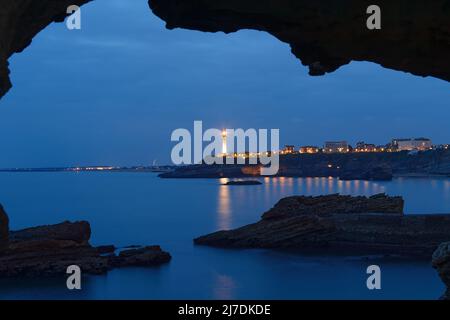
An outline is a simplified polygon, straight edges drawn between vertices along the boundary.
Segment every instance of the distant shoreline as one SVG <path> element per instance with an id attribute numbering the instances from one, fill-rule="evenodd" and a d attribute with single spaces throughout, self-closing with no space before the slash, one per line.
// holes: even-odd
<path id="1" fill-rule="evenodd" d="M 6 168 L 0 169 L 0 172 L 6 173 L 7 172 L 13 173 L 42 172 L 147 172 L 162 173 L 170 171 L 174 169 L 172 166 L 166 166 L 144 167 L 123 167 L 101 166 L 93 166 L 91 167 L 61 167 L 39 168 Z"/>
<path id="2" fill-rule="evenodd" d="M 101 167 L 93 168 L 95 167 L 83 168 L 22 168 L 0 169 L 0 173 L 35 173 L 70 172 L 74 173 L 85 172 L 99 172 L 112 173 L 110 172 L 125 173 L 127 172 L 132 173 L 164 173 L 173 171 L 176 167 L 168 166 L 163 166 L 159 168 L 145 167 L 125 167 L 107 168 Z M 450 176 L 445 174 L 409 173 L 402 174 L 393 174 L 393 179 L 406 178 L 450 178 Z M 270 176 L 267 178 L 305 178 L 325 178 L 322 176 L 296 177 L 290 176 Z M 194 177 L 177 177 L 176 179 L 197 179 Z M 205 179 L 222 179 L 213 177 Z M 250 177 L 240 177 L 243 178 L 252 178 Z M 259 179 L 264 177 L 255 177 Z M 332 177 L 337 179 L 339 177 Z"/>
<path id="3" fill-rule="evenodd" d="M 445 174 L 433 174 L 415 173 L 410 173 L 406 174 L 394 174 L 393 177 L 394 179 L 399 178 L 450 178 L 450 176 Z"/>

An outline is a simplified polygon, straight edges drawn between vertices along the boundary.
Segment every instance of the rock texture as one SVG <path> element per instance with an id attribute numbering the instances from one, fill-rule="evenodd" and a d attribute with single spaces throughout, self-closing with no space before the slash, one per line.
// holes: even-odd
<path id="1" fill-rule="evenodd" d="M 429 258 L 441 242 L 450 240 L 450 215 L 403 215 L 403 199 L 396 197 L 388 197 L 384 195 L 377 195 L 369 198 L 332 195 L 319 197 L 291 197 L 283 199 L 272 209 L 265 213 L 260 222 L 229 231 L 221 231 L 195 239 L 195 244 L 235 248 L 289 248 L 319 252 L 370 254 L 393 254 L 408 257 Z"/>
<path id="2" fill-rule="evenodd" d="M 165 252 L 158 246 L 151 246 L 130 250 L 125 250 L 116 255 L 114 246 L 104 246 L 96 248 L 89 244 L 91 229 L 88 222 L 83 221 L 79 222 L 64 222 L 59 224 L 30 228 L 18 231 L 10 232 L 8 243 L 0 253 L 0 278 L 15 277 L 25 277 L 65 275 L 68 265 L 78 265 L 85 274 L 102 274 L 113 268 L 135 266 L 156 266 L 170 261 L 171 257 L 169 253 Z"/>
<path id="3" fill-rule="evenodd" d="M 6 246 L 8 241 L 9 235 L 9 220 L 7 215 L 2 206 L 0 204 L 0 253 Z"/>
<path id="4" fill-rule="evenodd" d="M 42 30 L 52 22 L 60 22 L 65 19 L 68 6 L 73 5 L 80 6 L 92 0 L 0 0 L 0 94 L 0 98 L 12 87 L 9 78 L 8 60 L 14 53 L 18 53 L 22 51 L 31 44 L 32 39 Z"/>
<path id="5" fill-rule="evenodd" d="M 445 242 L 440 245 L 433 255 L 432 264 L 433 266 L 438 272 L 447 289 L 441 299 L 450 300 L 450 242 Z"/>
<path id="6" fill-rule="evenodd" d="M 403 71 L 422 76 L 431 76 L 450 81 L 450 73 L 450 4 L 448 0 L 425 1 L 419 0 L 379 0 L 376 4 L 380 6 L 382 11 L 382 30 L 370 31 L 366 26 L 367 15 L 366 10 L 374 1 L 362 0 L 328 1 L 292 0 L 169 0 L 149 0 L 149 4 L 154 13 L 165 21 L 168 29 L 183 28 L 211 32 L 222 31 L 228 33 L 244 29 L 253 29 L 267 32 L 291 46 L 293 54 L 301 60 L 304 65 L 309 67 L 310 75 L 322 75 L 331 72 L 352 61 L 370 61 L 391 69 Z"/>
<path id="7" fill-rule="evenodd" d="M 267 220 L 272 219 L 276 219 L 293 216 L 304 215 L 312 213 L 319 215 L 338 213 L 384 213 L 403 214 L 404 206 L 404 201 L 402 197 L 390 197 L 384 194 L 378 194 L 370 197 L 333 194 L 315 197 L 309 196 L 294 196 L 281 199 L 272 209 L 262 215 L 262 218 Z"/>

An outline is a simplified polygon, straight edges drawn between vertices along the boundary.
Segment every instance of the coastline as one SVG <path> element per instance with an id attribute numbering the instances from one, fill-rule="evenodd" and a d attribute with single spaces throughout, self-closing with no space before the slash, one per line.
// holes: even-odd
<path id="1" fill-rule="evenodd" d="M 127 169 L 83 170 L 68 170 L 63 168 L 59 169 L 44 169 L 37 168 L 33 169 L 0 169 L 0 173 L 151 173 L 160 174 L 167 173 L 168 171 L 145 169 Z M 393 179 L 406 178 L 435 178 L 450 179 L 450 174 L 415 173 L 395 173 L 392 177 Z M 273 179 L 278 178 L 331 178 L 328 176 L 301 176 L 279 175 L 274 176 L 269 176 L 265 177 L 261 176 L 240 176 L 236 178 L 246 179 L 265 178 Z M 224 177 L 180 176 L 175 177 L 160 177 L 166 179 L 212 179 L 235 178 L 233 177 Z M 349 179 L 352 180 L 364 180 L 362 179 Z M 339 177 L 331 177 L 334 178 L 339 179 Z"/>
<path id="2" fill-rule="evenodd" d="M 393 174 L 393 178 L 395 179 L 396 178 L 449 178 L 450 180 L 450 175 L 446 174 L 439 174 L 421 173 L 406 173 L 404 174 Z"/>
<path id="3" fill-rule="evenodd" d="M 404 152 L 362 153 L 338 153 L 328 154 L 324 153 L 312 154 L 292 154 L 280 156 L 278 173 L 272 177 L 332 177 L 347 180 L 390 181 L 396 176 L 425 177 L 441 176 L 445 177 L 450 176 L 450 150 L 432 150 L 411 154 Z M 241 164 L 216 164 L 212 165 L 202 164 L 181 167 L 177 167 L 171 171 L 160 174 L 160 178 L 247 178 L 263 177 L 261 173 L 262 165 L 252 164 L 248 162 Z"/>

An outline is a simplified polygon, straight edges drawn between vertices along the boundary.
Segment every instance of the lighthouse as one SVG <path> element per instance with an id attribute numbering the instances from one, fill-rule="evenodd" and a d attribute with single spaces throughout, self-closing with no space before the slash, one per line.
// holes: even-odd
<path id="1" fill-rule="evenodd" d="M 222 131 L 222 155 L 225 156 L 227 155 L 227 131 L 228 130 L 224 129 Z"/>

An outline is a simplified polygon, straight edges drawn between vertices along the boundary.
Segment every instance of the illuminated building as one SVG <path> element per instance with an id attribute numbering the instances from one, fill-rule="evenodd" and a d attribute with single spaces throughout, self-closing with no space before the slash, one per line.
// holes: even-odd
<path id="1" fill-rule="evenodd" d="M 324 143 L 324 152 L 327 153 L 346 153 L 350 152 L 350 149 L 348 144 L 347 141 L 329 141 Z"/>
<path id="2" fill-rule="evenodd" d="M 291 145 L 286 145 L 282 152 L 284 154 L 293 154 L 295 151 L 295 146 Z"/>
<path id="3" fill-rule="evenodd" d="M 319 147 L 313 146 L 302 146 L 301 148 L 300 146 L 299 152 L 302 154 L 314 154 L 319 152 Z"/>
<path id="4" fill-rule="evenodd" d="M 377 152 L 379 151 L 375 144 L 368 144 L 362 141 L 360 142 L 358 142 L 354 151 L 357 152 Z"/>
<path id="5" fill-rule="evenodd" d="M 430 139 L 426 138 L 417 138 L 413 139 L 393 139 L 392 141 L 392 145 L 395 149 L 397 151 L 411 151 L 415 150 L 418 151 L 423 151 L 432 149 L 432 142 Z"/>

